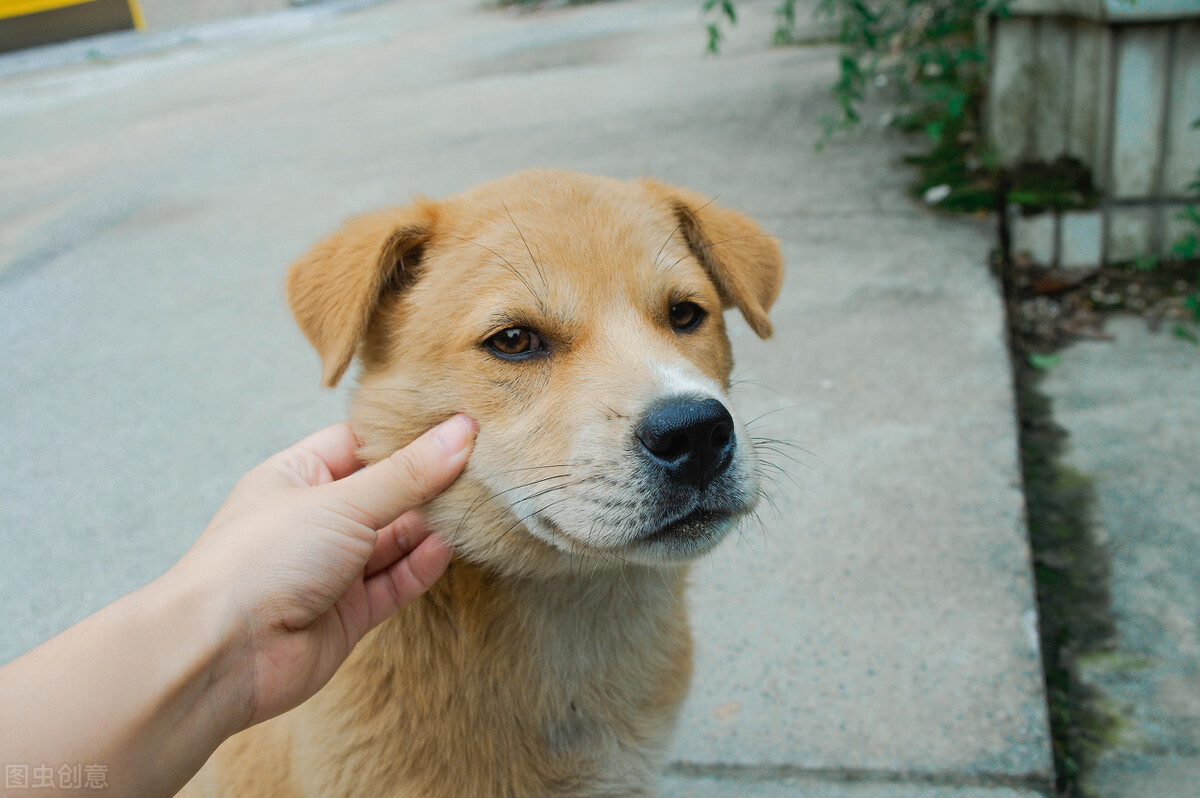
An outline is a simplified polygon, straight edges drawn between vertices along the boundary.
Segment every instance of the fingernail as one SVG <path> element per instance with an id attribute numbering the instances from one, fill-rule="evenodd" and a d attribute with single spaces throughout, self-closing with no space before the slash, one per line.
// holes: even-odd
<path id="1" fill-rule="evenodd" d="M 434 428 L 434 437 L 445 453 L 454 454 L 460 452 L 468 446 L 474 437 L 477 430 L 477 424 L 469 416 L 460 413 Z"/>

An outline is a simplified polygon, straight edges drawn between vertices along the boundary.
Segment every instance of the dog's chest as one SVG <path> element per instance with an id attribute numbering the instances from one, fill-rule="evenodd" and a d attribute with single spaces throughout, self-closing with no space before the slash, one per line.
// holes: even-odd
<path id="1" fill-rule="evenodd" d="M 640 795 L 649 790 L 690 674 L 690 640 L 682 607 L 660 573 L 652 584 L 636 575 L 570 592 L 560 585 L 480 583 L 478 575 L 461 571 L 449 574 L 430 596 L 394 616 L 361 645 L 313 709 L 327 721 L 308 750 L 325 773 L 373 773 L 372 780 L 412 786 L 412 796 L 511 795 Z M 673 592 L 682 598 L 680 583 Z"/>

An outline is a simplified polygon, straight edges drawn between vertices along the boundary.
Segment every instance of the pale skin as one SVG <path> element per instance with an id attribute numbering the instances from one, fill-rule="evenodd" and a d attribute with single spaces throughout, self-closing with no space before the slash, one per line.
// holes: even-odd
<path id="1" fill-rule="evenodd" d="M 102 764 L 109 795 L 168 796 L 179 790 L 228 736 L 301 704 L 325 684 L 364 635 L 392 613 L 420 595 L 442 575 L 450 559 L 450 549 L 424 526 L 418 508 L 450 485 L 468 461 L 477 428 L 473 420 L 460 414 L 439 425 L 390 458 L 365 468 L 354 456 L 358 443 L 347 422 L 332 426 L 273 456 L 244 476 L 189 552 L 164 575 L 101 610 L 0 669 L 0 760 L 33 765 Z M 79 794 L 79 789 L 62 789 L 36 789 L 36 795 Z"/>

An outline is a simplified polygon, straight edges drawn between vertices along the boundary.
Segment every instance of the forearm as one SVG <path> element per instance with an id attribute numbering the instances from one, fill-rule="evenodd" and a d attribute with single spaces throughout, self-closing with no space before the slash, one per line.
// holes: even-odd
<path id="1" fill-rule="evenodd" d="M 0 748 L 5 762 L 28 766 L 32 789 L 34 768 L 52 767 L 54 787 L 64 793 L 78 793 L 57 777 L 60 766 L 94 766 L 114 795 L 173 795 L 226 737 L 244 727 L 252 708 L 243 646 L 234 617 L 222 616 L 222 601 L 174 570 L 154 582 L 108 606 L 0 670 Z M 52 795 L 52 789 L 35 789 L 31 794 Z"/>

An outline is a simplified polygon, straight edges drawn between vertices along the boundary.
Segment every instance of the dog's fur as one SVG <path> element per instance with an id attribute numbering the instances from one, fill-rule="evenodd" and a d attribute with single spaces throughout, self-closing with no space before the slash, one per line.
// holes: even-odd
<path id="1" fill-rule="evenodd" d="M 321 355 L 325 385 L 337 384 L 356 354 L 363 370 L 351 413 L 364 461 L 379 461 L 455 411 L 468 412 L 481 427 L 472 459 L 459 481 L 426 508 L 426 517 L 456 548 L 448 573 L 422 598 L 393 616 L 365 639 L 324 689 L 301 707 L 228 740 L 185 793 L 251 797 L 420 796 L 628 796 L 653 794 L 662 752 L 689 681 L 691 644 L 683 597 L 688 560 L 714 546 L 736 518 L 752 509 L 757 493 L 757 462 L 742 423 L 734 420 L 735 450 L 726 473 L 685 497 L 650 471 L 635 442 L 635 429 L 650 408 L 673 396 L 725 398 L 732 361 L 720 311 L 735 305 L 760 337 L 771 334 L 767 313 L 779 290 L 783 270 L 778 247 L 754 223 L 695 194 L 648 180 L 626 182 L 559 171 L 531 171 L 493 182 L 463 194 L 355 218 L 290 267 L 287 296 L 299 325 Z M 489 335 L 512 326 L 536 329 L 547 347 L 539 356 L 512 362 L 487 349 Z M 687 511 L 685 505 L 721 510 L 728 518 L 653 536 Z M 668 308 L 685 300 L 699 305 L 707 315 L 691 332 L 672 328 Z"/>

